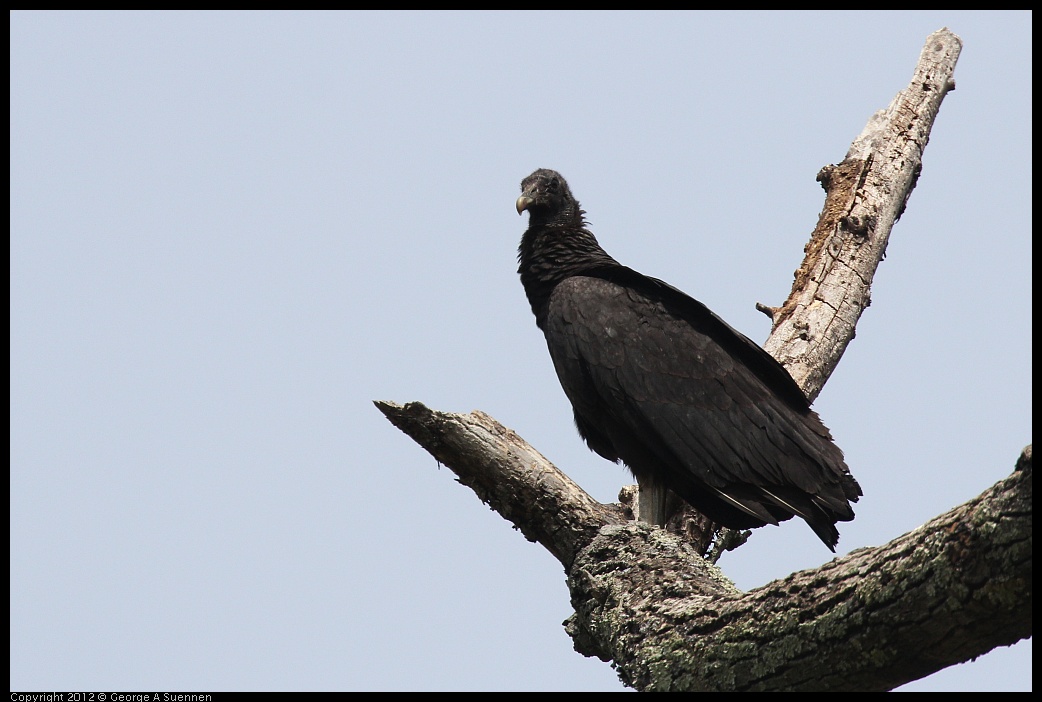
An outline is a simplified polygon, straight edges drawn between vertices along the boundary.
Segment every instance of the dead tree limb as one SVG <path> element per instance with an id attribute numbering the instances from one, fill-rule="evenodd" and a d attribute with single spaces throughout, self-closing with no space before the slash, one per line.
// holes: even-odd
<path id="1" fill-rule="evenodd" d="M 870 302 L 870 289 L 877 266 L 884 256 L 892 228 L 903 212 L 922 169 L 922 156 L 944 97 L 955 88 L 953 73 L 962 46 L 960 38 L 945 28 L 929 35 L 909 86 L 898 93 L 889 106 L 873 115 L 840 164 L 823 167 L 816 178 L 827 192 L 825 205 L 805 250 L 807 256 L 794 274 L 792 292 L 780 308 L 756 306 L 773 318 L 772 332 L 763 347 L 782 363 L 812 401 L 816 398 L 854 335 L 855 325 Z"/>
<path id="2" fill-rule="evenodd" d="M 715 571 L 674 535 L 636 523 L 603 529 L 572 567 L 569 583 L 576 612 L 566 624 L 578 650 L 613 662 L 624 683 L 643 691 L 887 690 L 1032 635 L 1032 484 L 1029 448 L 1022 468 L 975 499 L 880 547 L 859 549 L 815 569 L 799 572 L 741 595 L 722 588 Z"/>
<path id="3" fill-rule="evenodd" d="M 1013 474 L 975 498 L 883 546 L 855 550 L 816 569 L 799 572 L 744 594 L 684 540 L 666 531 L 626 519 L 617 505 L 600 505 L 516 434 L 484 413 L 456 414 L 433 411 L 418 402 L 403 406 L 380 401 L 376 405 L 396 425 L 447 466 L 485 502 L 556 556 L 565 568 L 575 613 L 566 624 L 578 652 L 612 661 L 625 683 L 641 690 L 887 690 L 1031 635 L 1032 601 L 1032 487 L 1030 446 L 1021 454 Z"/>
<path id="4" fill-rule="evenodd" d="M 403 406 L 390 402 L 376 401 L 376 405 L 394 425 L 410 436 L 457 475 L 460 483 L 473 489 L 479 498 L 517 527 L 528 540 L 544 545 L 568 570 L 580 549 L 586 547 L 602 526 L 627 522 L 620 505 L 605 505 L 595 500 L 514 432 L 483 412 L 457 414 L 434 411 L 415 401 Z"/>

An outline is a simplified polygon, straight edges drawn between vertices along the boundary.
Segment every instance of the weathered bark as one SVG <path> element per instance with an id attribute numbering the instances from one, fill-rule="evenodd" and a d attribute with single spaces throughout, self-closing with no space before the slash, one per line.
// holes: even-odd
<path id="1" fill-rule="evenodd" d="M 457 475 L 460 483 L 472 488 L 479 498 L 516 526 L 528 540 L 540 543 L 568 569 L 580 548 L 586 547 L 602 526 L 628 522 L 620 505 L 605 505 L 597 501 L 516 434 L 485 413 L 477 411 L 464 415 L 434 411 L 417 402 L 401 405 L 377 400 L 376 405 L 392 423 L 415 440 Z"/>
<path id="2" fill-rule="evenodd" d="M 485 502 L 556 556 L 565 568 L 575 613 L 566 624 L 578 652 L 612 661 L 624 682 L 641 690 L 886 690 L 1031 635 L 1032 591 L 1031 546 L 1032 515 L 1031 448 L 1024 449 L 1013 474 L 971 501 L 882 546 L 857 551 L 744 594 L 682 538 L 658 528 L 627 520 L 619 506 L 599 504 L 516 434 L 483 413 L 457 414 L 433 411 L 421 404 L 375 403 L 388 418 L 449 468 Z"/>
<path id="3" fill-rule="evenodd" d="M 805 259 L 794 275 L 794 283 L 788 299 L 779 308 L 756 306 L 773 318 L 772 332 L 763 347 L 783 364 L 813 402 L 854 336 L 854 327 L 870 301 L 870 288 L 876 269 L 884 254 L 894 222 L 901 216 L 922 169 L 922 155 L 944 96 L 956 87 L 952 76 L 961 48 L 961 40 L 945 28 L 928 37 L 909 86 L 898 93 L 889 106 L 873 115 L 840 164 L 823 168 L 817 176 L 827 193 L 825 205 L 806 249 Z"/>
<path id="4" fill-rule="evenodd" d="M 1031 479 L 1030 458 L 1026 466 L 973 500 L 884 545 L 857 550 L 815 569 L 800 572 L 743 594 L 735 590 L 678 537 L 642 524 L 606 527 L 574 563 L 568 578 L 576 613 L 566 623 L 579 651 L 613 661 L 624 682 L 640 690 L 760 691 L 777 690 L 887 690 L 1032 635 Z"/>
<path id="5" fill-rule="evenodd" d="M 816 569 L 801 572 L 743 594 L 686 540 L 669 531 L 630 521 L 626 507 L 600 504 L 510 430 L 481 412 L 460 415 L 434 411 L 420 404 L 376 403 L 386 416 L 459 476 L 480 498 L 559 559 L 566 571 L 575 613 L 566 624 L 578 651 L 612 661 L 625 683 L 642 690 L 886 690 L 1031 635 L 1031 447 L 1019 459 L 1015 473 L 974 500 L 885 545 L 856 551 Z M 954 87 L 951 76 L 962 42 L 945 28 L 929 37 L 911 84 L 870 121 L 841 164 L 824 168 L 818 177 L 829 194 L 788 299 L 779 309 L 760 306 L 775 322 L 765 348 L 784 364 L 810 398 L 816 396 L 839 360 L 869 299 L 869 289 L 893 224 L 902 213 L 921 169 L 921 156 L 943 96 Z"/>

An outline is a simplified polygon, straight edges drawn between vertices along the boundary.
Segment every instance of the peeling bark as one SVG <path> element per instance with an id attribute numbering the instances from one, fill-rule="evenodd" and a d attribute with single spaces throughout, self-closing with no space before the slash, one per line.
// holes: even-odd
<path id="1" fill-rule="evenodd" d="M 887 108 L 873 115 L 860 135 L 854 140 L 843 162 L 822 168 L 817 178 L 827 193 L 825 205 L 805 251 L 806 257 L 795 273 L 791 294 L 780 307 L 756 306 L 773 318 L 772 331 L 763 347 L 783 364 L 813 402 L 854 336 L 855 325 L 870 302 L 870 289 L 877 266 L 884 256 L 892 227 L 903 212 L 922 169 L 922 155 L 944 97 L 954 88 L 953 71 L 962 46 L 960 38 L 943 28 L 928 37 L 909 86 L 899 92 Z"/>

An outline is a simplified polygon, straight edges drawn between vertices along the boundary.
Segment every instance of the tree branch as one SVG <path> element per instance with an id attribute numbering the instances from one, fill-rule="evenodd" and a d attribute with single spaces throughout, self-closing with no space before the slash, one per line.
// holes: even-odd
<path id="1" fill-rule="evenodd" d="M 392 402 L 376 401 L 376 406 L 393 424 L 411 437 L 458 476 L 459 482 L 473 489 L 477 496 L 519 529 L 529 541 L 541 543 L 569 570 L 579 549 L 585 547 L 603 525 L 624 523 L 627 519 L 619 505 L 605 505 L 598 502 L 514 432 L 483 412 L 477 411 L 465 415 L 434 411 L 417 402 L 400 405 Z"/>
<path id="2" fill-rule="evenodd" d="M 960 38 L 945 28 L 929 35 L 909 86 L 898 93 L 888 107 L 872 116 L 862 133 L 854 140 L 842 164 L 822 168 L 817 177 L 827 193 L 825 205 L 807 247 L 805 259 L 794 275 L 794 283 L 788 298 L 779 309 L 756 305 L 773 319 L 773 326 L 764 348 L 784 365 L 812 402 L 838 363 L 865 308 L 870 304 L 870 287 L 879 263 L 884 257 L 892 226 L 902 214 L 921 171 L 923 153 L 944 96 L 955 87 L 953 73 L 962 45 Z"/>
<path id="3" fill-rule="evenodd" d="M 856 550 L 817 569 L 799 572 L 744 594 L 722 587 L 710 569 L 684 542 L 662 530 L 635 523 L 604 529 L 575 563 L 568 579 L 576 612 L 566 623 L 579 651 L 613 661 L 623 681 L 639 690 L 733 691 L 738 690 L 888 690 L 1031 635 L 1032 603 L 1032 483 L 1029 447 L 1012 475 L 973 500 L 882 546 Z"/>
<path id="4" fill-rule="evenodd" d="M 641 690 L 886 690 L 1031 635 L 1031 570 L 1032 494 L 1030 445 L 1019 457 L 1014 473 L 971 501 L 882 546 L 856 550 L 842 557 L 743 594 L 685 540 L 664 530 L 626 519 L 618 505 L 601 505 L 516 434 L 484 413 L 456 414 L 433 411 L 421 404 L 375 403 L 388 418 L 449 468 L 484 501 L 555 555 L 565 568 L 575 613 L 565 624 L 579 652 L 613 661 L 625 683 Z"/>

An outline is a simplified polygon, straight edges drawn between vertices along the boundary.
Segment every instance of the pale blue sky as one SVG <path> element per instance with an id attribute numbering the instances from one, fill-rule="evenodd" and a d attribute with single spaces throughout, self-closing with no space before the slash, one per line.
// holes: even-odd
<path id="1" fill-rule="evenodd" d="M 1031 14 L 941 11 L 906 13 L 110 13 L 16 12 L 11 15 L 11 688 L 17 690 L 623 690 L 608 664 L 576 654 L 560 623 L 571 613 L 562 568 L 544 549 L 528 542 L 380 415 L 371 400 L 418 401 L 448 411 L 484 410 L 511 427 L 598 498 L 610 502 L 630 476 L 591 453 L 580 440 L 517 277 L 514 252 L 527 220 L 513 211 L 520 179 L 539 166 L 557 169 L 567 177 L 603 246 L 618 260 L 687 291 L 758 342 L 768 334 L 768 321 L 753 304 L 782 302 L 824 199 L 815 173 L 840 160 L 869 117 L 907 84 L 927 35 L 946 25 L 965 40 L 953 91 L 943 103 L 908 210 L 896 227 L 855 340 L 816 404 L 865 492 L 853 523 L 841 525 L 840 552 L 887 542 L 1005 478 L 1031 434 Z M 832 558 L 809 529 L 796 521 L 762 530 L 720 566 L 748 589 Z M 1030 643 L 1025 641 L 906 687 L 919 690 L 1030 690 Z"/>

